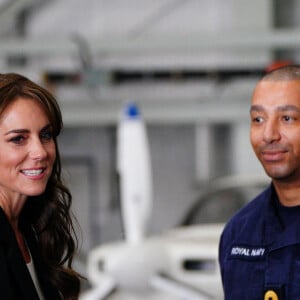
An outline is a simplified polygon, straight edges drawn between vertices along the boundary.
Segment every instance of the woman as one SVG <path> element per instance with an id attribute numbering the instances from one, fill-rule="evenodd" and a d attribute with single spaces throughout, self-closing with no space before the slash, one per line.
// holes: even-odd
<path id="1" fill-rule="evenodd" d="M 14 299 L 42 300 L 71 299 L 78 299 L 80 277 L 71 267 L 77 241 L 70 214 L 71 194 L 61 181 L 61 166 L 57 143 L 57 138 L 62 128 L 62 119 L 59 107 L 55 99 L 48 91 L 19 74 L 0 74 L 0 277 L 1 287 L 0 298 L 5 300 Z"/>

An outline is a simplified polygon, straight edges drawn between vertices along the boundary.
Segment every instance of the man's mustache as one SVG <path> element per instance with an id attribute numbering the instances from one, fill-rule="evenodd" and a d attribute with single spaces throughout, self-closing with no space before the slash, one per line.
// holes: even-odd
<path id="1" fill-rule="evenodd" d="M 262 145 L 258 148 L 260 152 L 285 152 L 289 151 L 290 147 L 286 145 L 276 144 L 268 144 L 266 145 Z"/>

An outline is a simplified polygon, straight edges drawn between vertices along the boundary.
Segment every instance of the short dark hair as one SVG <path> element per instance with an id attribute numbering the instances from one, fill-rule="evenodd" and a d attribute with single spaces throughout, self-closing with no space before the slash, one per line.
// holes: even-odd
<path id="1" fill-rule="evenodd" d="M 284 66 L 273 70 L 267 73 L 263 76 L 261 80 L 264 81 L 283 81 L 296 80 L 300 80 L 300 65 L 287 65 L 289 66 Z"/>

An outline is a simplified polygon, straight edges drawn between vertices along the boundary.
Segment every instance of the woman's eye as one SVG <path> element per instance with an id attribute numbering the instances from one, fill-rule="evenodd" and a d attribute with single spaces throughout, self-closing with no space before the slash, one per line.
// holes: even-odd
<path id="1" fill-rule="evenodd" d="M 23 143 L 25 139 L 25 137 L 21 135 L 17 136 L 16 136 L 10 139 L 10 143 L 11 142 L 18 145 Z"/>
<path id="2" fill-rule="evenodd" d="M 52 131 L 45 131 L 41 133 L 41 139 L 45 141 L 48 141 L 52 139 L 53 137 Z"/>

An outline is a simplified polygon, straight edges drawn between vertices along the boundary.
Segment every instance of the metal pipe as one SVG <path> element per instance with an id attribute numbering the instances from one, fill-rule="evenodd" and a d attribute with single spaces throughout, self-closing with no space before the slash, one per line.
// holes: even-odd
<path id="1" fill-rule="evenodd" d="M 151 36 L 135 39 L 87 39 L 87 43 L 90 45 L 92 53 L 97 54 L 133 54 L 137 52 L 149 53 L 158 52 L 170 52 L 174 53 L 190 51 L 231 50 L 263 50 L 286 49 L 295 49 L 300 48 L 300 30 L 290 30 L 275 30 L 262 32 L 228 33 L 223 33 L 213 34 L 158 36 L 160 37 Z M 78 53 L 78 47 L 74 42 L 71 37 L 49 38 L 32 38 L 29 37 L 25 38 L 1 38 L 0 55 L 26 55 L 30 56 L 37 55 L 61 55 L 66 54 L 70 55 Z"/>

